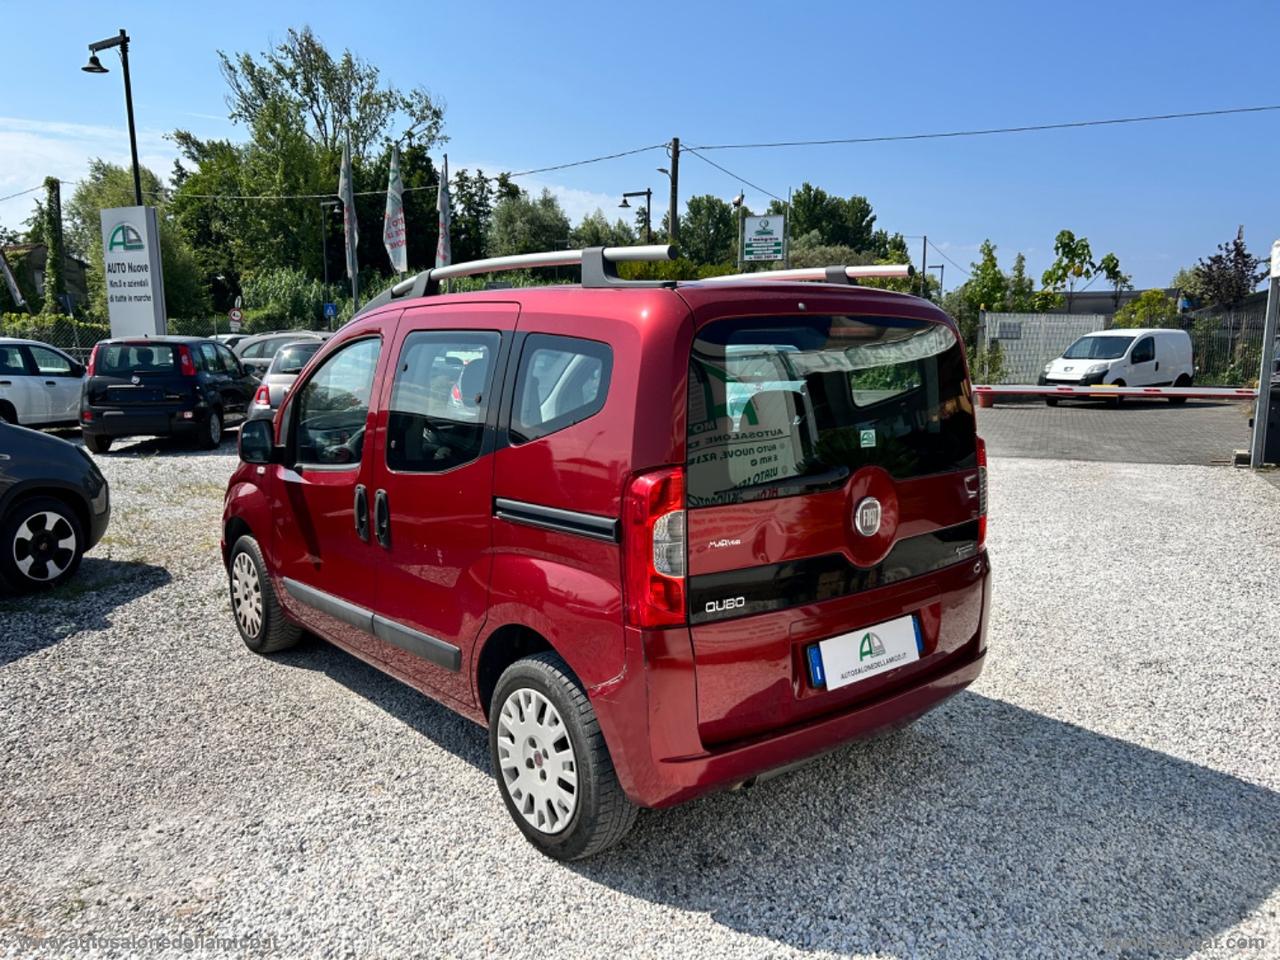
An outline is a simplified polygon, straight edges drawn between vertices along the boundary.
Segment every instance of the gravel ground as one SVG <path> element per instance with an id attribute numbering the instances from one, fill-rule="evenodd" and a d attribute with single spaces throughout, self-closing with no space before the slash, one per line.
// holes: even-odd
<path id="1" fill-rule="evenodd" d="M 315 641 L 273 660 L 246 652 L 231 625 L 216 545 L 222 486 L 233 465 L 231 444 L 208 456 L 147 442 L 98 458 L 112 483 L 116 511 L 108 538 L 86 561 L 82 576 L 53 597 L 0 601 L 0 955 L 103 955 L 513 956 L 1280 957 L 1280 576 L 1280 489 L 1232 469 L 994 459 L 991 546 L 996 572 L 992 654 L 980 683 L 907 730 L 847 748 L 748 792 L 715 796 L 675 810 L 644 814 L 621 847 L 572 868 L 542 858 L 519 838 L 488 775 L 484 732 L 348 656 Z M 89 934 L 124 941 L 113 948 L 65 939 Z M 1262 938 L 1241 951 L 1234 938 Z"/>

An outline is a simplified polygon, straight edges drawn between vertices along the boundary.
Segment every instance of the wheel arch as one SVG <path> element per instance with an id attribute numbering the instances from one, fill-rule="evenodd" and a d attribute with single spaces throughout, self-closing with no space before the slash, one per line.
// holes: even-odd
<path id="1" fill-rule="evenodd" d="M 484 639 L 475 663 L 474 679 L 479 706 L 483 715 L 488 718 L 492 696 L 501 675 L 510 665 L 526 657 L 543 652 L 555 652 L 569 664 L 562 651 L 557 650 L 545 636 L 527 625 L 516 623 L 508 623 L 494 630 Z"/>
<path id="2" fill-rule="evenodd" d="M 92 519 L 90 508 L 80 492 L 74 488 L 55 483 L 50 484 L 29 482 L 15 487 L 0 505 L 0 521 L 9 516 L 11 512 L 23 502 L 36 498 L 47 497 L 58 501 L 68 507 L 75 516 L 85 537 L 89 539 Z"/>
<path id="3" fill-rule="evenodd" d="M 8 414 L 4 418 L 7 422 L 13 425 L 21 425 L 17 413 L 16 406 L 10 401 L 6 399 L 0 399 L 0 414 Z"/>

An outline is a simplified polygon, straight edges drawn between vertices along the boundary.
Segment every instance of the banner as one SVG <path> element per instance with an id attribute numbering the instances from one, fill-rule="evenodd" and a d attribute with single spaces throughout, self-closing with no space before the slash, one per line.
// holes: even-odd
<path id="1" fill-rule="evenodd" d="M 339 196 L 343 204 L 347 275 L 354 281 L 358 276 L 357 250 L 358 240 L 358 225 L 355 206 L 353 181 L 351 167 L 350 141 L 348 136 L 343 153 L 339 186 Z"/>
<path id="2" fill-rule="evenodd" d="M 441 267 L 451 265 L 451 248 L 449 232 L 451 221 L 451 214 L 448 179 L 447 153 L 443 159 L 443 164 L 440 176 L 437 201 L 439 238 L 437 246 L 435 267 Z"/>
<path id="3" fill-rule="evenodd" d="M 392 265 L 397 273 L 404 273 L 408 270 L 407 261 L 407 241 L 403 203 L 403 187 L 400 169 L 400 157 L 398 145 L 393 145 L 390 167 L 383 236 L 385 246 Z"/>

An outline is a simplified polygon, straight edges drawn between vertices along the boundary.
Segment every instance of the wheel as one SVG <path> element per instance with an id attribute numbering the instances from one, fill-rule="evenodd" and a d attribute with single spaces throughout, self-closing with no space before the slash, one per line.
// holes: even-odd
<path id="1" fill-rule="evenodd" d="M 1192 379 L 1185 374 L 1179 376 L 1173 385 L 1176 387 L 1186 388 L 1192 386 Z M 1180 405 L 1186 403 L 1188 397 L 1169 397 L 1170 405 Z"/>
<path id="2" fill-rule="evenodd" d="M 112 444 L 112 438 L 103 436 L 91 434 L 83 434 L 83 439 L 86 446 L 90 451 L 96 454 L 104 454 L 108 452 Z"/>
<path id="3" fill-rule="evenodd" d="M 1046 396 L 1044 399 L 1045 404 L 1050 407 L 1056 407 L 1059 402 L 1059 398 L 1055 397 L 1050 397 Z"/>
<path id="4" fill-rule="evenodd" d="M 53 498 L 37 497 L 21 502 L 11 509 L 0 527 L 0 572 L 9 583 L 20 592 L 51 588 L 62 584 L 74 574 L 82 559 L 85 541 L 80 522 L 67 504 Z"/>
<path id="5" fill-rule="evenodd" d="M 7 402 L 0 402 L 0 421 L 12 425 L 19 425 L 19 420 L 17 416 L 15 408 Z"/>
<path id="6" fill-rule="evenodd" d="M 558 654 L 542 653 L 513 663 L 498 679 L 490 712 L 490 745 L 494 775 L 510 815 L 527 839 L 545 855 L 561 860 L 576 860 L 596 854 L 621 840 L 635 820 L 636 808 L 622 791 L 593 709 L 581 685 Z"/>
<path id="7" fill-rule="evenodd" d="M 210 450 L 219 448 L 222 442 L 223 426 L 222 414 L 219 409 L 215 408 L 210 411 L 209 418 L 205 426 L 205 430 L 200 434 L 199 441 L 201 448 Z"/>
<path id="8" fill-rule="evenodd" d="M 260 654 L 271 654 L 294 646 L 301 637 L 301 628 L 286 619 L 268 576 L 259 546 L 252 536 L 244 535 L 237 540 L 232 549 L 229 570 L 229 583 L 231 604 L 237 628 L 248 649 Z"/>
<path id="9" fill-rule="evenodd" d="M 1121 404 L 1123 400 L 1123 396 L 1118 395 L 1107 400 L 1108 404 L 1113 408 L 1118 408 Z M 1127 386 L 1123 380 L 1117 380 L 1111 385 L 1118 387 L 1122 387 Z"/>

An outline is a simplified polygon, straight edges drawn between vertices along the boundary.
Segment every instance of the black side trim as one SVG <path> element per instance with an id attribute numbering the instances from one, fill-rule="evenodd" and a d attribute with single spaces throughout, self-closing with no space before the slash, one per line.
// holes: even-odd
<path id="1" fill-rule="evenodd" d="M 870 568 L 855 567 L 841 554 L 831 554 L 776 564 L 689 577 L 689 620 L 693 625 L 780 610 L 850 595 L 920 576 L 977 556 L 978 521 L 970 522 L 899 541 L 882 563 Z"/>
<path id="2" fill-rule="evenodd" d="M 287 593 L 296 600 L 351 626 L 369 633 L 373 633 L 373 616 L 372 612 L 335 596 L 288 578 L 284 578 L 284 586 Z"/>
<path id="3" fill-rule="evenodd" d="M 394 622 L 378 615 L 374 615 L 372 619 L 373 634 L 385 642 L 454 672 L 460 671 L 461 655 L 459 648 L 439 639 Z"/>
<path id="4" fill-rule="evenodd" d="M 556 531 L 584 536 L 605 541 L 616 542 L 619 538 L 619 524 L 617 519 L 503 498 L 494 498 L 494 517 Z"/>

